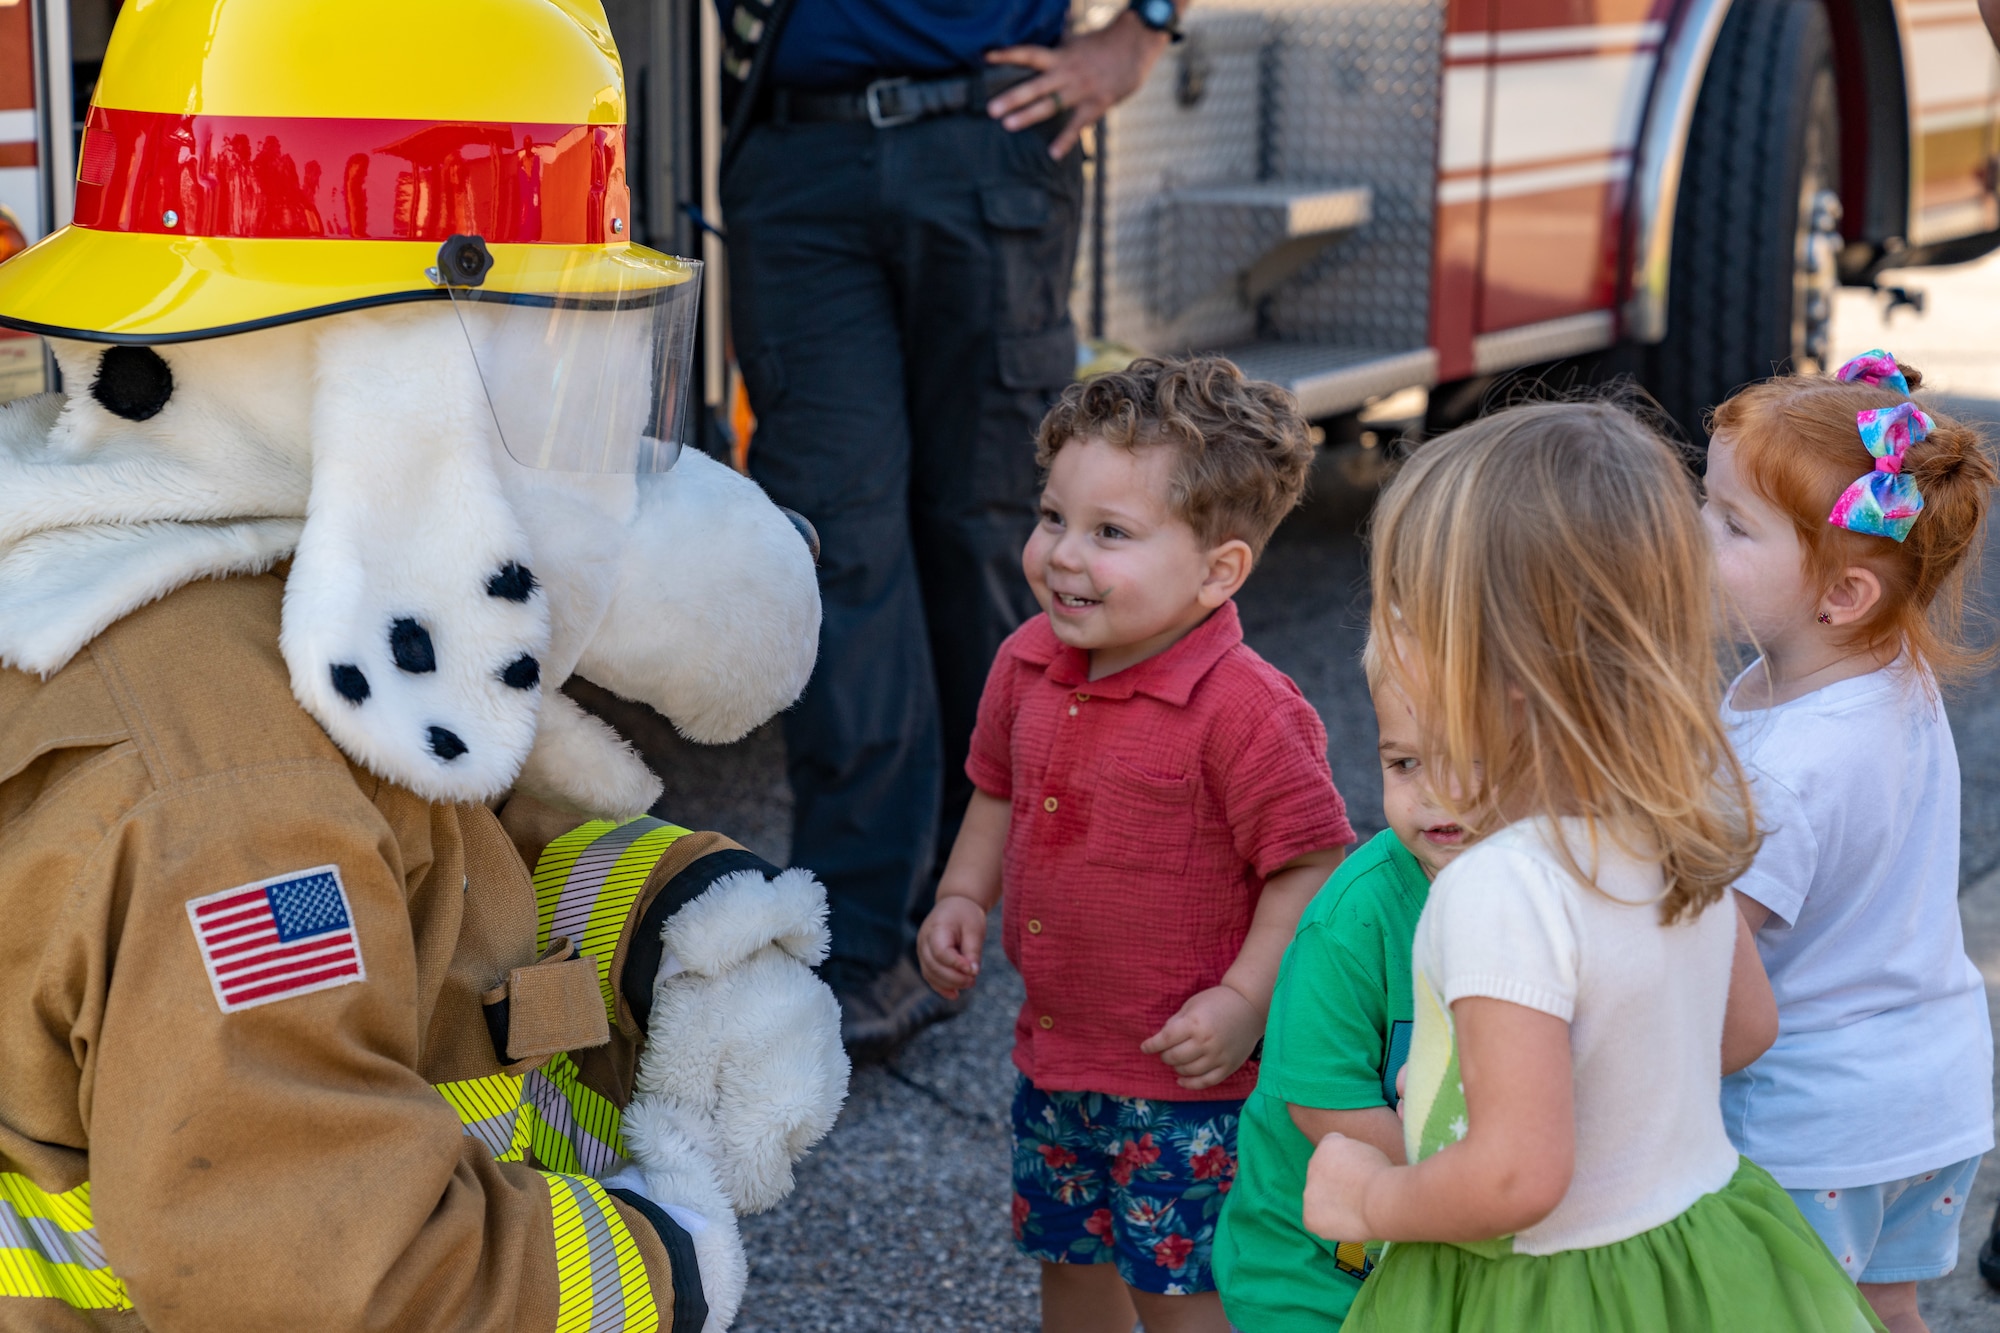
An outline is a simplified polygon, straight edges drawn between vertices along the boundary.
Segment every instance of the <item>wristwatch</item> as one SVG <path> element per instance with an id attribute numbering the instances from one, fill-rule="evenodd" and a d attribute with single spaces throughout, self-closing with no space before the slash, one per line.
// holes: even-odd
<path id="1" fill-rule="evenodd" d="M 1144 26 L 1154 31 L 1167 33 L 1176 41 L 1181 40 L 1182 34 L 1178 26 L 1178 11 L 1175 0 L 1130 0 L 1128 8 Z"/>

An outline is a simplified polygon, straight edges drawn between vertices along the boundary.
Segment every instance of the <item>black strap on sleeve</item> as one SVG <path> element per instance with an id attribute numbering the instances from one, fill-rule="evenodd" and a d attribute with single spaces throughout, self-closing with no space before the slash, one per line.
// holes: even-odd
<path id="1" fill-rule="evenodd" d="M 620 1188 L 607 1188 L 606 1192 L 644 1216 L 656 1231 L 669 1256 L 673 1301 L 673 1317 L 670 1333 L 700 1333 L 707 1319 L 708 1312 L 692 1236 L 656 1204 L 633 1191 Z"/>
<path id="2" fill-rule="evenodd" d="M 749 869 L 768 879 L 779 875 L 779 869 L 754 854 L 740 849 L 724 849 L 699 858 L 667 882 L 649 905 L 628 941 L 626 960 L 619 987 L 642 1030 L 649 1021 L 653 990 L 664 950 L 662 931 L 668 919 L 727 875 Z"/>

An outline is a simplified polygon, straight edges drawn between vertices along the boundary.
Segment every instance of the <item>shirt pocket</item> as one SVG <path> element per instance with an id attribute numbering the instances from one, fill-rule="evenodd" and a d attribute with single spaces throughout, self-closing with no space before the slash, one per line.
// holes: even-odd
<path id="1" fill-rule="evenodd" d="M 1168 776 L 1151 773 L 1111 755 L 1100 769 L 1086 836 L 1086 859 L 1092 864 L 1123 870 L 1177 875 L 1186 872 L 1193 843 L 1196 782 L 1193 775 Z"/>

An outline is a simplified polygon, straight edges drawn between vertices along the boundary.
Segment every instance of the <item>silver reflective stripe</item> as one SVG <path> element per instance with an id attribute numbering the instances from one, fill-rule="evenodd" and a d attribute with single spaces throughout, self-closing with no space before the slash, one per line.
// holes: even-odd
<path id="1" fill-rule="evenodd" d="M 504 1113 L 482 1119 L 461 1122 L 464 1133 L 483 1142 L 498 1160 L 505 1158 L 512 1148 L 516 1125 L 521 1112 L 518 1104 Z"/>
<path id="2" fill-rule="evenodd" d="M 0 1198 L 0 1249 L 29 1249 L 29 1240 L 23 1221 L 10 1202 Z"/>
<path id="3" fill-rule="evenodd" d="M 663 825 L 663 821 L 647 817 L 640 817 L 607 831 L 592 841 L 578 856 L 568 873 L 551 920 L 548 939 L 567 937 L 580 943 L 604 884 L 624 852 L 641 836 Z"/>
<path id="4" fill-rule="evenodd" d="M 17 1213 L 17 1219 L 26 1225 L 38 1249 L 53 1262 L 83 1264 L 83 1259 L 71 1242 L 70 1235 L 49 1219 L 33 1217 L 20 1217 Z"/>
<path id="5" fill-rule="evenodd" d="M 559 1176 L 551 1176 L 551 1184 L 558 1183 L 572 1196 L 582 1220 L 591 1280 L 592 1309 L 588 1328 L 591 1333 L 616 1333 L 625 1325 L 626 1307 L 615 1242 L 607 1220 L 599 1206 L 579 1182 Z"/>
<path id="6" fill-rule="evenodd" d="M 132 1309 L 131 1303 L 117 1277 L 111 1272 L 104 1249 L 92 1223 L 87 1182 L 60 1193 L 49 1193 L 20 1173 L 0 1172 L 0 1297 L 52 1298 L 77 1309 Z"/>
<path id="7" fill-rule="evenodd" d="M 27 1249 L 37 1251 L 51 1263 L 76 1265 L 92 1269 L 104 1268 L 106 1261 L 93 1227 L 77 1231 L 67 1231 L 50 1219 L 20 1213 L 11 1202 L 0 1198 L 0 1248 Z"/>
<path id="8" fill-rule="evenodd" d="M 587 1175 L 599 1176 L 615 1168 L 622 1157 L 617 1148 L 602 1141 L 579 1123 L 572 1106 L 561 1088 L 548 1079 L 541 1070 L 526 1075 L 523 1098 L 534 1106 L 545 1124 L 573 1147 L 578 1157 L 578 1170 Z"/>

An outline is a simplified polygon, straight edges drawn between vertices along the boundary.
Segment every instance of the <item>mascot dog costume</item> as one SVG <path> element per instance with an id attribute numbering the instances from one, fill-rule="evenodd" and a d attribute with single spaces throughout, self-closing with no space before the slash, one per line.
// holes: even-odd
<path id="1" fill-rule="evenodd" d="M 775 869 L 724 838 L 642 816 L 662 788 L 616 735 L 557 690 L 572 673 L 657 708 L 697 741 L 733 739 L 791 702 L 810 673 L 819 615 L 809 543 L 752 483 L 694 453 L 678 455 L 698 267 L 630 245 L 622 72 L 597 0 L 141 0 L 119 18 L 82 145 L 76 222 L 0 269 L 0 322 L 49 336 L 67 390 L 0 408 L 0 1159 L 0 1329 L 695 1330 L 728 1326 L 746 1280 L 735 1213 L 769 1207 L 792 1187 L 791 1165 L 832 1125 L 847 1079 L 833 999 L 808 970 L 825 952 L 823 893 L 804 871 Z"/>

